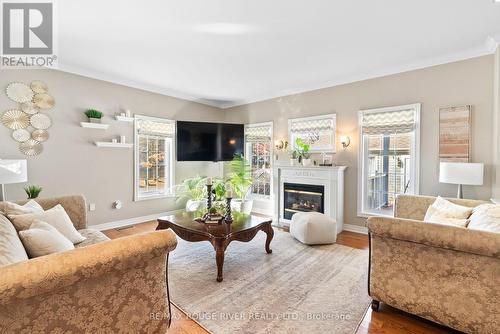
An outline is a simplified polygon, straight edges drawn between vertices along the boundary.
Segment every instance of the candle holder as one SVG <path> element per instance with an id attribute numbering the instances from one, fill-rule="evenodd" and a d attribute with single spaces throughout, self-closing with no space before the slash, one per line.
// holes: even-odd
<path id="1" fill-rule="evenodd" d="M 226 198 L 226 210 L 224 219 L 227 223 L 231 223 L 233 220 L 233 218 L 231 210 L 231 202 L 232 198 L 231 197 L 227 197 L 229 198 Z"/>
<path id="2" fill-rule="evenodd" d="M 207 184 L 207 210 L 209 210 L 212 206 L 212 186 L 211 184 Z"/>

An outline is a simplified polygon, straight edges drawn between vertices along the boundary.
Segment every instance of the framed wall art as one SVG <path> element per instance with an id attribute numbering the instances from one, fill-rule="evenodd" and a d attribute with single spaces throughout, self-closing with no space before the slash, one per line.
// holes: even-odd
<path id="1" fill-rule="evenodd" d="M 439 113 L 439 156 L 440 162 L 469 162 L 471 157 L 471 138 L 472 116 L 472 105 L 463 105 L 465 106 L 448 107 L 440 108 Z"/>

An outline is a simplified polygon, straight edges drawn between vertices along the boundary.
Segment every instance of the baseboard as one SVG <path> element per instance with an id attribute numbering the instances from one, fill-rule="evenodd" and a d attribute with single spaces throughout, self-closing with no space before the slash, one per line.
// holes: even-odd
<path id="1" fill-rule="evenodd" d="M 88 227 L 102 231 L 112 229 L 124 227 L 141 223 L 149 221 L 158 219 L 160 217 L 177 213 L 183 210 L 179 209 L 150 215 L 132 218 L 121 220 L 105 223 L 96 225 L 91 225 Z"/>
<path id="2" fill-rule="evenodd" d="M 368 231 L 366 227 L 364 226 L 355 225 L 351 224 L 344 224 L 343 226 L 343 230 L 346 231 L 358 233 L 364 234 L 368 234 Z"/>

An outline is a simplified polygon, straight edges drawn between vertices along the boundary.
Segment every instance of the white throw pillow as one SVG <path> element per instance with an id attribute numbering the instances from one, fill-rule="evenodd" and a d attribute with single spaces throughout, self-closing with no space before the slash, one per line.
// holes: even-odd
<path id="1" fill-rule="evenodd" d="M 483 204 L 474 208 L 472 216 L 470 218 L 470 223 L 468 226 L 469 229 L 480 230 L 484 231 L 500 233 L 500 204 Z"/>
<path id="2" fill-rule="evenodd" d="M 22 243 L 18 236 L 17 232 L 12 224 L 4 215 L 0 214 L 0 267 L 11 264 L 26 260 L 28 260 L 28 257 Z"/>
<path id="3" fill-rule="evenodd" d="M 75 248 L 72 242 L 69 240 L 55 228 L 47 223 L 42 221 L 34 221 L 28 230 L 19 231 L 19 236 L 27 252 L 31 258 L 47 255 L 54 253 L 70 250 Z"/>
<path id="4" fill-rule="evenodd" d="M 62 206 L 59 204 L 54 207 L 42 213 L 37 213 L 8 216 L 17 230 L 20 231 L 28 229 L 34 221 L 38 220 L 46 222 L 54 227 L 74 244 L 84 241 L 86 238 L 79 233 L 74 226 L 70 218 Z"/>
<path id="5" fill-rule="evenodd" d="M 4 205 L 4 209 L 5 213 L 7 216 L 14 215 L 18 215 L 34 213 L 40 213 L 44 212 L 43 208 L 35 201 L 33 200 L 29 200 L 28 202 L 23 205 L 22 206 L 15 203 L 9 202 L 5 202 Z"/>
<path id="6" fill-rule="evenodd" d="M 428 209 L 424 218 L 424 221 L 429 222 L 454 226 L 465 227 L 468 225 L 469 221 L 468 219 L 472 213 L 473 208 L 463 206 L 455 204 L 439 196 L 432 205 Z"/>

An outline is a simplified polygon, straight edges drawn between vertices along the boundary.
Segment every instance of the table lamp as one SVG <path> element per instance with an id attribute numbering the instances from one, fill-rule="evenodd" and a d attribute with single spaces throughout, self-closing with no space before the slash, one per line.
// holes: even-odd
<path id="1" fill-rule="evenodd" d="M 27 181 L 27 160 L 18 160 L 4 159 L 0 159 L 0 201 L 5 201 L 5 194 L 4 185 L 6 184 L 21 183 Z"/>
<path id="2" fill-rule="evenodd" d="M 461 163 L 445 162 L 441 162 L 440 165 L 439 182 L 444 183 L 457 184 L 458 186 L 457 198 L 463 198 L 462 185 L 483 185 L 484 163 Z"/>

